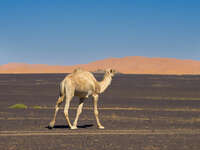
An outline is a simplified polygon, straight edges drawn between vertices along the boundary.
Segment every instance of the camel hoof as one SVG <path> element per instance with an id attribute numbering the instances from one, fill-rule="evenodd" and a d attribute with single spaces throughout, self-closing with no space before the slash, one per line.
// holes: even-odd
<path id="1" fill-rule="evenodd" d="M 78 128 L 76 126 L 73 126 L 69 128 L 73 130 L 76 129 Z"/>
<path id="2" fill-rule="evenodd" d="M 100 126 L 97 128 L 101 129 L 104 129 L 104 126 Z"/>
<path id="3" fill-rule="evenodd" d="M 49 129 L 53 129 L 53 126 L 52 128 L 49 124 L 47 128 Z"/>
<path id="4" fill-rule="evenodd" d="M 47 127 L 50 129 L 52 129 L 54 126 L 54 122 L 50 122 L 49 126 Z"/>

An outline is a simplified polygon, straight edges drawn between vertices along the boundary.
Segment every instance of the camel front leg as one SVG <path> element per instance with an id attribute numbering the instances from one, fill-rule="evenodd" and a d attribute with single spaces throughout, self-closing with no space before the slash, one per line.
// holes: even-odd
<path id="1" fill-rule="evenodd" d="M 74 121 L 73 125 L 71 129 L 77 129 L 77 125 L 78 119 L 80 115 L 82 112 L 83 105 L 84 103 L 83 104 L 84 99 L 81 98 L 79 104 L 78 108 L 77 109 L 76 117 Z"/>
<path id="2" fill-rule="evenodd" d="M 64 96 L 60 96 L 62 97 L 59 97 L 55 107 L 55 111 L 54 116 L 52 120 L 49 125 L 49 128 L 53 128 L 55 124 L 57 112 L 58 112 L 60 104 L 63 102 Z"/>
<path id="3" fill-rule="evenodd" d="M 99 120 L 99 114 L 97 106 L 98 102 L 98 95 L 93 95 L 94 101 L 94 112 L 97 124 L 99 129 L 104 129 L 104 126 L 102 126 Z"/>

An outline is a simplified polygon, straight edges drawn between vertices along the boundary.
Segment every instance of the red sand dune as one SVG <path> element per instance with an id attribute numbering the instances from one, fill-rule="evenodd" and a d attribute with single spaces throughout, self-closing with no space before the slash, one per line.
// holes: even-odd
<path id="1" fill-rule="evenodd" d="M 84 64 L 71 66 L 56 66 L 40 64 L 31 64 L 15 63 L 11 63 L 0 66 L 0 73 L 67 73 L 72 72 L 73 69 L 78 67 L 91 71 L 95 71 L 99 69 L 113 68 L 117 70 L 119 72 L 127 74 L 200 74 L 200 61 L 190 60 L 182 60 L 171 58 L 151 58 L 136 56 L 127 56 L 129 57 L 119 58 L 110 58 L 93 62 L 88 64 Z"/>

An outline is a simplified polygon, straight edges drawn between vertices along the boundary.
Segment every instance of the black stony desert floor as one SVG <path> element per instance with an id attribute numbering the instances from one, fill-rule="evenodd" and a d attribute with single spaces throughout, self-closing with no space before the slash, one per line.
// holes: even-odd
<path id="1" fill-rule="evenodd" d="M 99 105 L 100 119 L 105 128 L 104 130 L 97 129 L 93 111 L 93 104 L 92 99 L 85 100 L 84 108 L 78 123 L 80 129 L 74 130 L 69 130 L 64 117 L 63 110 L 63 103 L 57 117 L 56 127 L 51 130 L 47 128 L 48 124 L 52 117 L 54 112 L 54 108 L 58 94 L 58 85 L 65 75 L 61 74 L 10 75 L 2 74 L 0 77 L 0 150 L 53 150 L 57 149 L 74 150 L 152 150 L 198 150 L 200 146 L 200 76 L 188 76 L 132 75 L 116 75 L 113 79 L 111 86 L 100 96 Z M 71 122 L 73 121 L 78 103 L 78 99 L 74 98 L 71 104 L 70 115 Z M 19 109 L 9 108 L 9 106 L 19 103 L 27 105 L 28 109 Z M 95 75 L 100 81 L 103 75 Z"/>

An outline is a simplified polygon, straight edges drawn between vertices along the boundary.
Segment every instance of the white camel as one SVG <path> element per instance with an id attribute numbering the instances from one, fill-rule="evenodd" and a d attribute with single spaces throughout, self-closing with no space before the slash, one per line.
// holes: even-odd
<path id="1" fill-rule="evenodd" d="M 81 114 L 84 102 L 84 100 L 90 96 L 92 96 L 94 101 L 94 112 L 98 128 L 103 129 L 104 129 L 104 126 L 102 126 L 99 120 L 98 113 L 97 105 L 99 94 L 104 92 L 109 85 L 111 84 L 112 78 L 115 74 L 115 70 L 111 69 L 107 69 L 105 73 L 104 77 L 102 81 L 97 81 L 93 75 L 93 74 L 87 71 L 85 71 L 81 69 L 75 69 L 72 73 L 65 77 L 63 81 L 60 84 L 60 88 L 59 90 L 60 94 L 55 107 L 55 113 L 53 118 L 49 125 L 50 128 L 53 128 L 55 124 L 56 116 L 59 109 L 60 104 L 62 103 L 65 98 L 66 102 L 64 109 L 64 113 L 68 124 L 71 130 L 72 129 L 77 129 L 77 124 L 80 113 Z M 73 125 L 70 122 L 68 112 L 70 104 L 70 102 L 74 96 L 78 96 L 80 98 L 79 107 L 78 105 L 76 116 Z"/>

